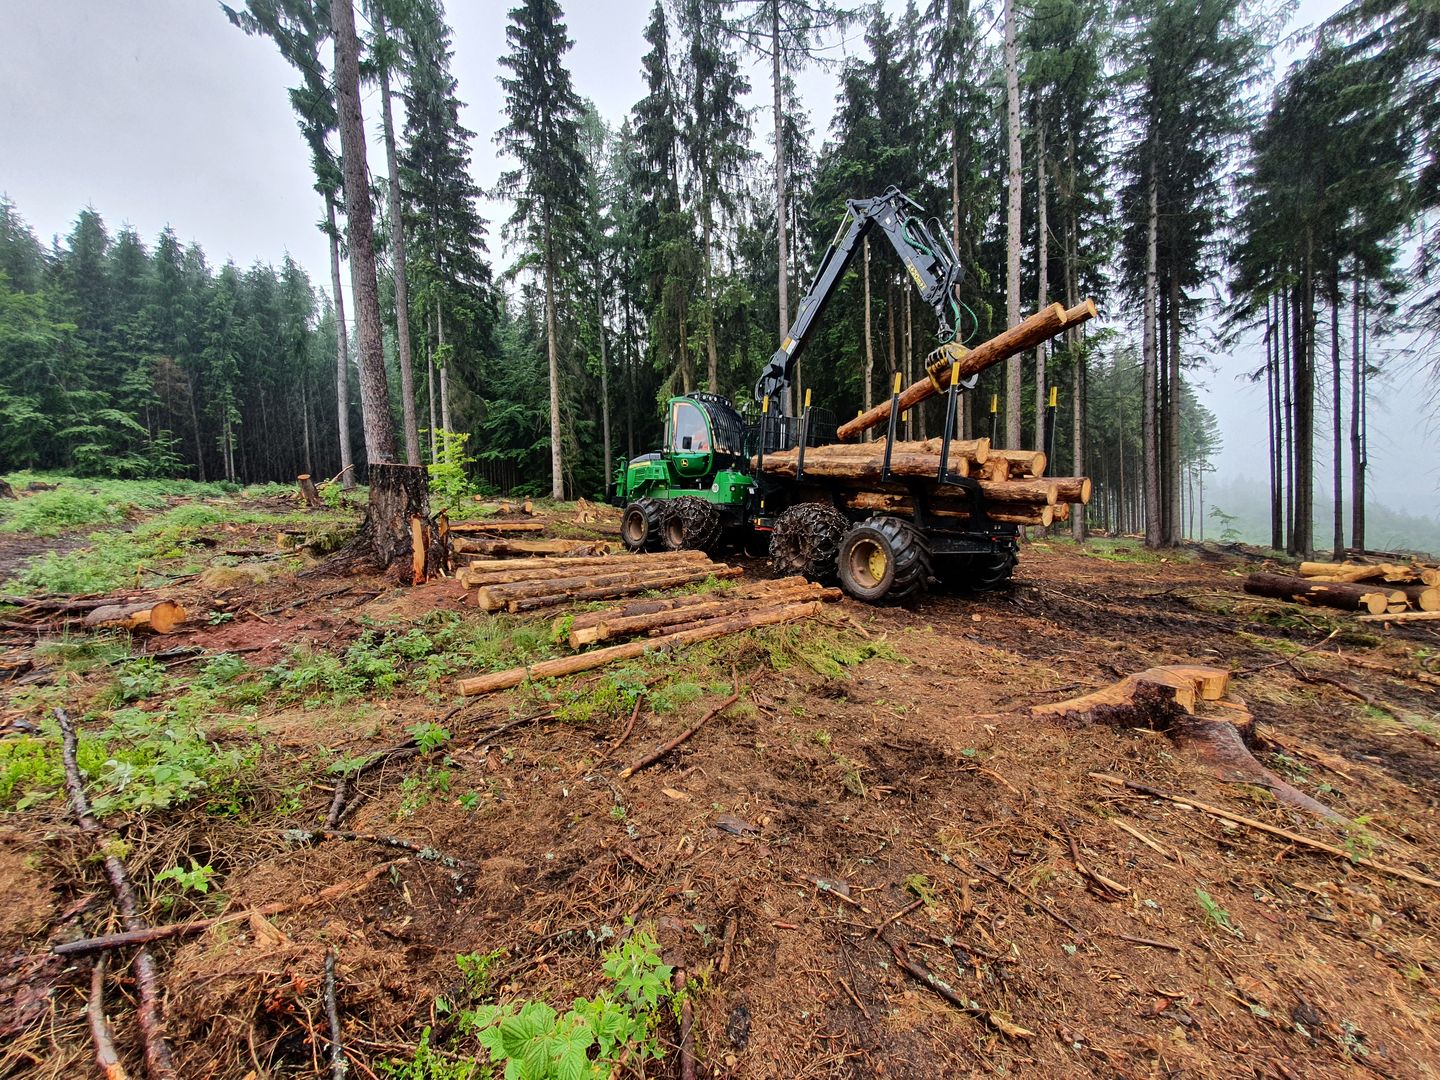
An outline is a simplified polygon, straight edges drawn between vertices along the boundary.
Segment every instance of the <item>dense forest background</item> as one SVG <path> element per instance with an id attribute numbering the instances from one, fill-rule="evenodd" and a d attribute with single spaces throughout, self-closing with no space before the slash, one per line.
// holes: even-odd
<path id="1" fill-rule="evenodd" d="M 983 376 L 961 421 L 968 432 L 987 433 L 995 399 L 1000 442 L 1035 444 L 1048 388 L 1060 388 L 1054 470 L 1095 477 L 1090 527 L 1145 533 L 1152 545 L 1237 531 L 1256 515 L 1214 506 L 1216 425 L 1194 388 L 1211 352 L 1241 338 L 1262 337 L 1270 433 L 1256 440 L 1255 479 L 1269 481 L 1260 539 L 1295 552 L 1364 545 L 1368 389 L 1393 341 L 1428 341 L 1435 328 L 1434 243 L 1422 228 L 1437 199 L 1440 110 L 1434 95 L 1440 26 L 1424 4 L 1355 0 L 1302 41 L 1282 43 L 1299 58 L 1271 77 L 1287 7 L 1234 0 L 969 4 L 946 0 L 896 7 L 841 7 L 819 0 L 659 0 L 645 30 L 645 94 L 616 126 L 575 93 L 565 65 L 570 43 L 557 2 L 527 0 L 513 9 L 501 41 L 507 125 L 479 136 L 463 127 L 445 11 L 435 0 L 255 0 L 226 12 L 239 29 L 271 39 L 296 73 L 288 92 L 314 165 L 316 218 L 332 242 L 328 280 L 314 280 L 296 263 L 216 266 L 172 229 L 145 238 L 85 207 L 67 234 L 43 245 L 11 202 L 0 200 L 0 467 L 250 481 L 362 471 L 367 460 L 469 458 L 476 479 L 499 491 L 599 496 L 615 463 L 652 446 L 666 395 L 711 388 L 752 410 L 748 389 L 780 338 L 849 199 L 896 185 L 928 207 L 966 266 L 964 339 L 981 341 L 1045 302 L 1095 297 L 1107 323 Z M 934 342 L 933 315 L 913 297 L 891 252 L 873 243 L 843 287 L 799 373 L 800 388 L 842 418 L 885 393 L 895 371 L 911 379 Z M 819 63 L 836 84 L 831 129 L 816 133 L 794 87 L 797 74 Z M 514 168 L 485 193 L 471 179 L 471 156 L 494 135 Z M 741 100 L 755 72 L 780 139 L 759 148 Z M 913 435 L 937 434 L 942 417 L 937 406 L 911 413 Z M 507 199 L 508 221 L 482 220 L 485 195 Z M 1316 440 L 1325 440 L 1329 474 L 1316 475 Z M 825 45 L 844 38 L 850 58 L 834 63 Z M 496 233 L 519 258 L 500 266 Z M 362 122 L 384 147 L 368 158 Z"/>

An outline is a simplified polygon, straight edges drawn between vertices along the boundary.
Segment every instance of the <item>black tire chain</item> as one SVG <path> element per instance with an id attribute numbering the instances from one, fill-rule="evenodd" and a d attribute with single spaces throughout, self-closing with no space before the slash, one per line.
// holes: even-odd
<path id="1" fill-rule="evenodd" d="M 837 575 L 837 562 L 840 540 L 851 525 L 849 521 L 834 508 L 821 503 L 803 503 L 791 507 L 780 515 L 772 532 L 769 551 L 772 568 L 780 575 L 802 574 L 807 578 L 818 581 L 833 580 Z"/>

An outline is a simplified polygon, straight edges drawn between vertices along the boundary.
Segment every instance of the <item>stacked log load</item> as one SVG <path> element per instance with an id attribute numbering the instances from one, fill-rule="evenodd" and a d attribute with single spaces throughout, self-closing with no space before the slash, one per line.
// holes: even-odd
<path id="1" fill-rule="evenodd" d="M 1298 575 L 1258 573 L 1249 575 L 1244 586 L 1246 592 L 1255 595 L 1362 612 L 1362 617 L 1382 620 L 1430 618 L 1440 618 L 1440 567 L 1418 562 L 1301 562 Z"/>
<path id="2" fill-rule="evenodd" d="M 952 441 L 947 464 L 948 474 L 976 480 L 983 495 L 984 514 L 990 521 L 1042 526 L 1069 519 L 1071 506 L 1088 504 L 1092 486 L 1089 477 L 1046 477 L 1047 457 L 1039 450 L 996 450 L 987 438 Z M 939 476 L 942 439 L 934 438 L 921 441 L 896 441 L 890 455 L 891 482 L 884 482 L 885 442 L 879 441 L 806 447 L 803 479 L 840 486 L 845 504 L 855 510 L 910 514 L 914 509 L 909 483 Z M 970 518 L 974 511 L 968 495 L 958 487 L 935 482 L 923 488 L 930 513 L 941 517 Z M 770 475 L 795 478 L 800 466 L 799 449 L 769 453 L 753 462 L 758 469 Z"/>

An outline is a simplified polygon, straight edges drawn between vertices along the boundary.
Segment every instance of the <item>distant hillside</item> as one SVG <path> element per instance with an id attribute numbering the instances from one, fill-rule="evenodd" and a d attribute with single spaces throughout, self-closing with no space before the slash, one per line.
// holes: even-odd
<path id="1" fill-rule="evenodd" d="M 1226 525 L 1211 514 L 1215 507 L 1236 519 L 1227 526 L 1236 531 L 1244 542 L 1267 546 L 1270 541 L 1270 514 L 1267 486 L 1245 479 L 1232 479 L 1207 485 L 1205 495 L 1206 539 L 1220 539 Z M 1374 502 L 1367 502 L 1366 546 L 1371 549 L 1440 552 L 1440 515 L 1428 516 L 1405 513 Z M 1332 534 L 1332 502 L 1317 490 L 1315 504 L 1315 536 L 1318 550 L 1326 550 Z M 1346 506 L 1347 538 L 1349 543 L 1349 510 Z"/>

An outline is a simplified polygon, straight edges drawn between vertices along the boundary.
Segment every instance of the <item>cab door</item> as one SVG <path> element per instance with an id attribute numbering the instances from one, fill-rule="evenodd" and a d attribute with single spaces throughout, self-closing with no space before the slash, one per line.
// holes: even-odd
<path id="1" fill-rule="evenodd" d="M 713 452 L 713 439 L 706 414 L 695 402 L 682 399 L 672 399 L 667 424 L 666 454 L 678 475 L 685 478 L 703 477 L 710 472 Z"/>

